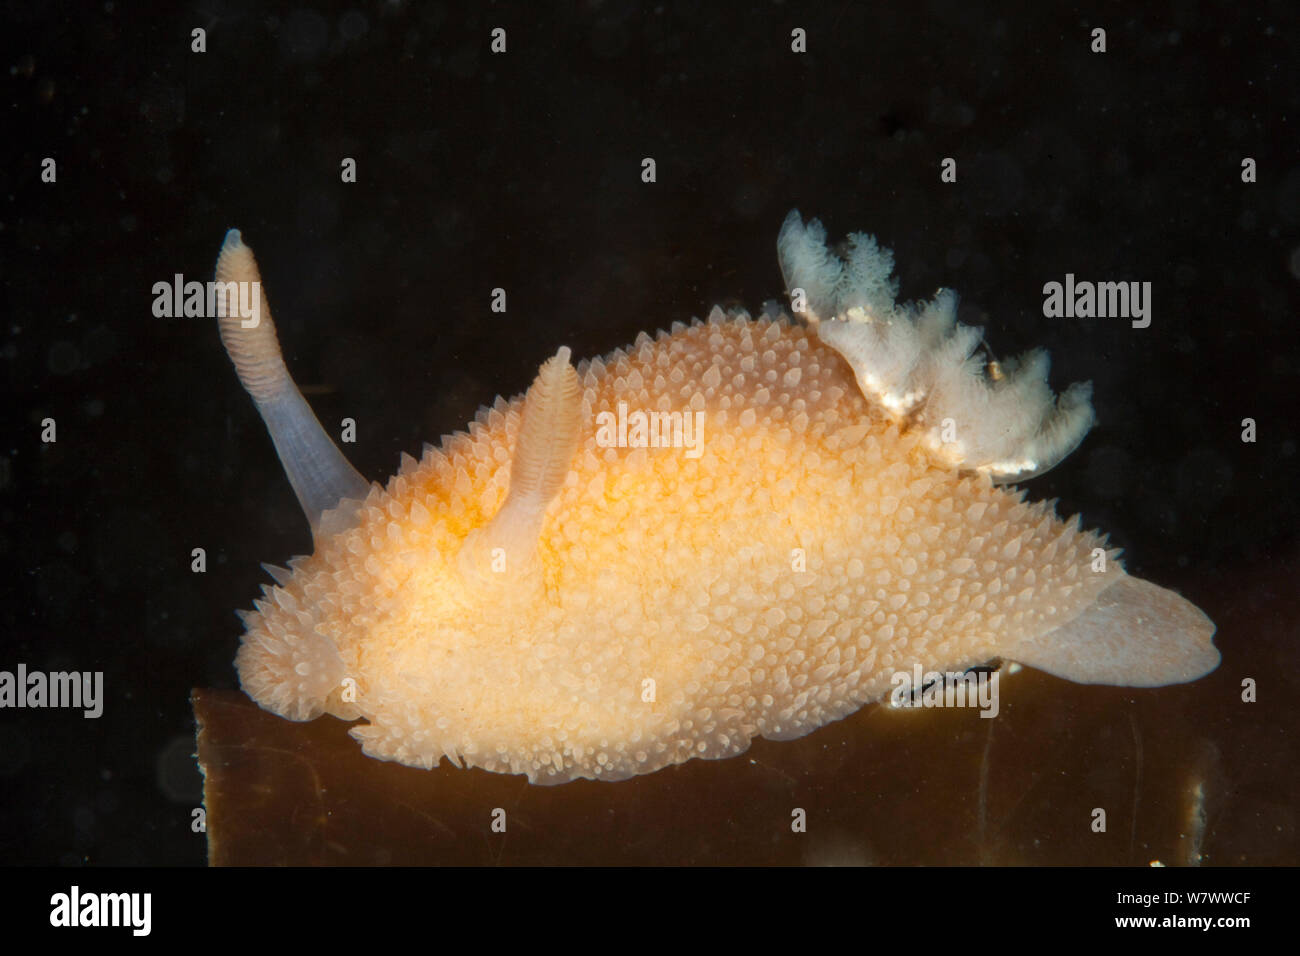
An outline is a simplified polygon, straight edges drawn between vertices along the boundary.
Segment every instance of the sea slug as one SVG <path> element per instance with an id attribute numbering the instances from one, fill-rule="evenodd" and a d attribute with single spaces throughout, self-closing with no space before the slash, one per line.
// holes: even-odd
<path id="1" fill-rule="evenodd" d="M 716 759 L 745 752 L 753 738 L 794 739 L 886 696 L 898 672 L 960 670 L 1001 657 L 1078 682 L 1151 686 L 1194 680 L 1217 667 L 1213 622 L 1178 594 L 1128 575 L 1101 536 L 1000 485 L 1042 473 L 1075 447 L 1093 422 L 1087 385 L 1052 396 L 1043 352 L 1001 366 L 978 358 L 980 331 L 957 323 L 952 292 L 916 307 L 896 304 L 891 255 L 868 236 L 852 235 L 841 256 L 828 251 L 822 226 L 791 214 L 780 232 L 778 251 L 796 317 L 721 312 L 637 339 L 629 348 L 573 365 L 566 347 L 544 362 L 527 394 L 483 408 L 468 428 L 402 465 L 386 486 L 369 483 L 353 469 L 314 417 L 285 368 L 264 294 L 257 324 L 219 316 L 222 340 L 266 424 L 314 533 L 314 554 L 289 560 L 249 613 L 236 664 L 243 689 L 262 707 L 298 722 L 328 713 L 358 723 L 350 732 L 373 757 L 431 769 L 441 761 L 527 776 L 533 783 L 623 779 L 698 757 Z M 606 421 L 660 422 L 660 438 L 698 421 L 694 455 L 671 440 L 611 440 Z M 252 252 L 231 229 L 216 264 L 219 282 L 261 282 Z"/>

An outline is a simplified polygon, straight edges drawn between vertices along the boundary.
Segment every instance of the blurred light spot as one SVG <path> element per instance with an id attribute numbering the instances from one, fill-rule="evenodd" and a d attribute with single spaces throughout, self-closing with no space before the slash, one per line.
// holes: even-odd
<path id="1" fill-rule="evenodd" d="M 195 755 L 196 742 L 192 735 L 172 737 L 159 753 L 156 764 L 156 778 L 159 789 L 171 800 L 182 803 L 197 804 L 202 798 L 202 780 Z"/>
<path id="2" fill-rule="evenodd" d="M 368 30 L 368 20 L 362 12 L 353 10 L 344 14 L 340 20 L 339 25 L 340 34 L 347 41 L 353 41 L 365 35 Z"/>
<path id="3" fill-rule="evenodd" d="M 300 62 L 307 62 L 317 58 L 325 50 L 329 33 L 328 25 L 322 16 L 312 10 L 297 10 L 289 14 L 281 29 L 281 49 L 288 58 Z"/>
<path id="4" fill-rule="evenodd" d="M 80 361 L 79 352 L 73 343 L 65 341 L 58 341 L 51 346 L 47 358 L 47 368 L 56 375 L 66 375 L 76 370 Z"/>

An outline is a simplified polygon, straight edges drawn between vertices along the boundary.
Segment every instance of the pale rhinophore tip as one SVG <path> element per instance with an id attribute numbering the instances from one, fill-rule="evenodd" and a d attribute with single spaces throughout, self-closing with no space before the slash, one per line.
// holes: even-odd
<path id="1" fill-rule="evenodd" d="M 1215 625 L 1202 611 L 1173 591 L 1122 573 L 1082 614 L 1066 624 L 1008 650 L 1007 657 L 1074 682 L 1123 686 L 1152 687 L 1194 681 L 1217 668 L 1221 656 L 1213 644 Z"/>
<path id="2" fill-rule="evenodd" d="M 778 237 L 778 255 L 794 308 L 816 326 L 820 338 L 848 360 L 863 394 L 882 406 L 897 423 L 924 431 L 926 447 L 949 467 L 986 472 L 996 481 L 1017 481 L 1048 471 L 1078 445 L 1094 421 L 1090 383 L 1074 384 L 1057 398 L 1047 384 L 1048 358 L 1044 351 L 1031 352 L 1000 367 L 982 362 L 975 356 L 983 331 L 956 322 L 957 295 L 941 289 L 929 304 L 897 305 L 892 254 L 868 235 L 851 233 L 840 255 L 827 249 L 825 228 L 815 219 L 805 225 L 797 210 L 789 214 Z"/>
<path id="3" fill-rule="evenodd" d="M 480 577 L 490 574 L 504 580 L 531 569 L 547 505 L 562 489 L 581 437 L 581 386 L 575 369 L 570 363 L 570 348 L 561 346 L 556 355 L 544 362 L 526 394 L 519 433 L 513 455 L 509 491 L 499 511 L 485 527 L 471 534 L 462 547 L 461 562 L 467 571 Z"/>
<path id="4" fill-rule="evenodd" d="M 262 288 L 260 273 L 251 249 L 243 243 L 240 230 L 232 229 L 227 232 L 216 265 L 215 280 L 223 285 L 225 307 L 217 317 L 221 338 L 245 388 L 256 401 L 269 400 L 282 390 L 293 387 L 283 361 L 268 303 Z M 241 290 L 231 283 L 246 284 L 241 301 L 255 305 L 248 316 L 240 314 Z"/>
<path id="5" fill-rule="evenodd" d="M 554 357 L 545 361 L 526 395 L 522 424 L 514 454 L 509 499 L 527 499 L 545 505 L 558 493 L 566 477 L 579 437 L 581 387 L 576 371 L 570 363 L 571 349 L 561 346 Z"/>
<path id="6" fill-rule="evenodd" d="M 224 306 L 217 317 L 221 338 L 244 386 L 253 398 L 273 440 L 282 465 L 315 534 L 338 531 L 351 522 L 339 504 L 365 498 L 370 485 L 347 461 L 311 411 L 285 367 L 256 260 L 237 229 L 228 230 L 215 267 L 216 282 L 225 284 Z M 240 302 L 253 307 L 241 309 Z"/>

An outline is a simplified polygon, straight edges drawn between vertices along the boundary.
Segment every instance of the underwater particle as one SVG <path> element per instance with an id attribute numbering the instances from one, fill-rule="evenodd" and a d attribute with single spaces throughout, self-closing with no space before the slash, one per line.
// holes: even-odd
<path id="1" fill-rule="evenodd" d="M 777 245 L 793 300 L 807 303 L 801 319 L 720 311 L 575 366 L 566 347 L 545 362 L 527 394 L 483 408 L 469 428 L 403 463 L 385 487 L 364 481 L 321 428 L 285 368 L 265 295 L 254 329 L 233 315 L 219 319 L 222 340 L 265 421 L 313 532 L 315 552 L 268 571 L 274 579 L 249 613 L 236 663 L 242 687 L 261 707 L 293 720 L 365 718 L 351 732 L 369 756 L 430 769 L 441 762 L 525 775 L 534 783 L 623 779 L 696 758 L 716 759 L 743 753 L 755 736 L 792 740 L 888 695 L 898 672 L 963 670 L 1001 656 L 1082 683 L 1156 686 L 1193 680 L 1217 667 L 1213 622 L 1181 596 L 1128 575 L 1102 537 L 997 484 L 1045 472 L 1077 445 L 1093 420 L 1086 385 L 1052 395 L 1043 352 L 990 369 L 974 358 L 980 334 L 955 322 L 955 296 L 946 291 L 919 308 L 896 305 L 891 254 L 866 236 L 852 236 L 845 259 L 828 252 L 821 224 L 790 214 Z M 218 282 L 261 282 L 252 252 L 231 229 L 216 265 Z M 672 442 L 636 442 L 632 416 L 654 412 L 676 424 Z"/>
<path id="2" fill-rule="evenodd" d="M 76 371 L 80 364 L 80 354 L 75 344 L 65 340 L 58 340 L 50 347 L 47 357 L 47 366 L 50 372 L 56 375 L 66 375 Z"/>
<path id="3" fill-rule="evenodd" d="M 280 40 L 281 53 L 290 61 L 304 63 L 317 59 L 325 52 L 329 37 L 329 25 L 320 14 L 312 10 L 300 9 L 291 12 L 283 23 Z"/>
<path id="4" fill-rule="evenodd" d="M 158 789 L 171 801 L 193 805 L 202 801 L 202 782 L 194 757 L 194 738 L 183 735 L 171 738 L 157 754 L 155 762 L 155 778 Z"/>
<path id="5" fill-rule="evenodd" d="M 339 32 L 344 40 L 350 42 L 360 39 L 368 32 L 369 24 L 365 14 L 360 11 L 352 10 L 343 14 L 339 21 Z"/>

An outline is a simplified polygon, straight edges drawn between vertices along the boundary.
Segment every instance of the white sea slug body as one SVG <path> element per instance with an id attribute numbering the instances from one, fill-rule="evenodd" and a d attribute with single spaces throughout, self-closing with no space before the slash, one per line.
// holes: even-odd
<path id="1" fill-rule="evenodd" d="M 385 488 L 364 483 L 317 424 L 282 365 L 266 301 L 259 330 L 223 318 L 222 337 L 266 421 L 316 535 L 314 554 L 292 560 L 248 615 L 237 664 L 243 689 L 261 706 L 291 719 L 365 718 L 351 731 L 370 755 L 428 769 L 441 761 L 528 776 L 533 783 L 621 779 L 696 758 L 741 754 L 755 736 L 794 739 L 888 694 L 898 671 L 961 669 L 997 658 L 1016 660 L 1076 681 L 1149 686 L 1193 680 L 1217 666 L 1213 623 L 1181 596 L 1125 574 L 1112 551 L 1097 571 L 1101 538 L 994 484 L 1044 470 L 1075 446 L 1092 420 L 1086 390 L 1076 387 L 1054 402 L 1037 357 L 1003 380 L 969 358 L 979 338 L 953 321 L 950 295 L 911 312 L 894 305 L 888 254 L 860 236 L 847 264 L 827 254 L 820 226 L 791 216 L 781 234 L 780 253 L 792 294 L 807 301 L 803 321 L 714 313 L 575 368 L 565 348 L 546 362 L 526 396 L 497 401 L 463 432 L 405 462 Z M 612 447 L 599 423 L 620 415 L 674 422 L 695 445 L 637 448 L 636 425 Z M 217 263 L 219 281 L 258 280 L 252 254 L 232 230 Z"/>

